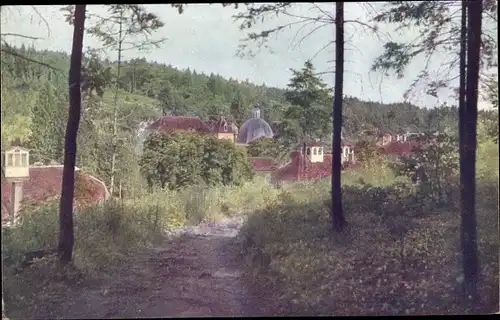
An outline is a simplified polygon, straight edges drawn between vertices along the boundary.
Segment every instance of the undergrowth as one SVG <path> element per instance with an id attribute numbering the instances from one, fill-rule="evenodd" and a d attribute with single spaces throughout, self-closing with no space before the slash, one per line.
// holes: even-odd
<path id="1" fill-rule="evenodd" d="M 289 315 L 382 315 L 490 313 L 498 310 L 498 267 L 499 256 L 498 209 L 498 145 L 484 143 L 478 148 L 477 181 L 477 201 L 478 241 L 481 276 L 478 284 L 481 302 L 473 306 L 467 301 L 461 300 L 462 272 L 460 238 L 460 206 L 458 185 L 447 190 L 449 198 L 438 205 L 422 185 L 412 185 L 406 177 L 396 175 L 384 164 L 373 167 L 367 166 L 343 173 L 343 204 L 348 226 L 344 232 L 335 235 L 331 230 L 329 181 L 320 181 L 316 183 L 288 185 L 264 210 L 256 210 L 249 218 L 240 235 L 242 253 L 246 260 L 253 280 L 272 290 L 280 288 L 284 312 Z"/>

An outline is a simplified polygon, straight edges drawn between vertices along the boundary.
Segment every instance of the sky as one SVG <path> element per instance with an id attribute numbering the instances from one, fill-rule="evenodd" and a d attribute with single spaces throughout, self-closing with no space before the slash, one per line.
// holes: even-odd
<path id="1" fill-rule="evenodd" d="M 296 25 L 284 30 L 269 40 L 270 50 L 263 49 L 253 57 L 249 56 L 242 58 L 236 56 L 238 46 L 249 31 L 239 29 L 239 23 L 234 21 L 233 15 L 237 13 L 236 9 L 218 5 L 190 4 L 181 16 L 176 9 L 167 4 L 145 5 L 149 11 L 158 15 L 165 25 L 151 37 L 155 39 L 167 38 L 159 47 L 147 52 L 141 52 L 132 50 L 125 53 L 125 58 L 143 57 L 147 59 L 171 65 L 180 69 L 189 68 L 207 74 L 213 73 L 242 80 L 248 79 L 252 83 L 285 88 L 292 75 L 291 69 L 300 69 L 307 59 L 311 59 L 317 71 L 333 70 L 334 46 L 319 51 L 324 45 L 335 38 L 334 29 L 329 26 L 318 29 L 299 44 L 299 40 L 318 25 L 311 25 L 303 27 Z M 403 95 L 422 68 L 424 62 L 423 58 L 417 58 L 409 67 L 403 79 L 398 79 L 394 76 L 384 77 L 379 72 L 370 72 L 370 68 L 375 58 L 382 53 L 384 40 L 379 39 L 371 33 L 360 28 L 359 24 L 349 22 L 346 26 L 346 38 L 344 94 L 357 97 L 362 100 L 390 103 L 403 101 Z M 71 48 L 73 28 L 65 20 L 59 6 L 36 6 L 36 11 L 29 6 L 20 6 L 9 8 L 9 15 L 1 18 L 1 33 L 15 33 L 40 39 L 35 40 L 12 37 L 8 38 L 12 45 L 33 44 L 36 48 L 70 52 Z M 417 90 L 410 98 L 410 102 L 423 107 L 433 107 L 445 101 L 451 104 L 455 104 L 449 92 L 441 92 L 438 99 L 426 96 Z M 334 13 L 334 3 L 295 3 L 292 13 L 297 15 L 318 16 L 318 8 Z M 345 3 L 345 20 L 368 22 L 368 8 L 360 3 Z M 250 31 L 257 32 L 297 19 L 285 16 L 274 17 L 256 25 Z M 415 32 L 409 31 L 405 33 L 391 33 L 391 37 L 398 40 L 413 39 Z M 106 6 L 88 5 L 88 12 L 106 15 Z M 87 34 L 83 45 L 98 48 L 102 46 L 99 42 Z M 439 70 L 442 60 L 438 54 L 430 66 L 430 70 Z M 333 73 L 321 75 L 328 85 L 333 86 Z M 108 52 L 110 59 L 116 60 L 116 53 Z M 383 34 L 392 30 L 383 27 L 379 29 Z M 480 107 L 487 107 L 482 101 Z M 258 48 L 251 44 L 252 49 Z"/>

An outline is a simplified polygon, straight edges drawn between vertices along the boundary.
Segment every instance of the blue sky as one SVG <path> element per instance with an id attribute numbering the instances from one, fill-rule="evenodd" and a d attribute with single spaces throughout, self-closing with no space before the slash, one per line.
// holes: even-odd
<path id="1" fill-rule="evenodd" d="M 257 84 L 265 83 L 272 86 L 285 87 L 291 76 L 291 69 L 300 69 L 306 60 L 311 58 L 329 41 L 334 40 L 334 29 L 329 27 L 321 28 L 297 46 L 298 40 L 315 26 L 299 30 L 299 27 L 287 29 L 271 39 L 269 44 L 273 52 L 264 49 L 254 58 L 241 58 L 234 56 L 241 39 L 245 37 L 246 31 L 239 31 L 239 24 L 231 17 L 237 10 L 217 5 L 194 4 L 189 6 L 182 15 L 169 5 L 146 5 L 148 9 L 159 16 L 166 25 L 153 36 L 157 38 L 168 38 L 160 47 L 147 52 L 128 51 L 124 58 L 143 57 L 147 59 L 170 64 L 181 69 L 189 68 L 206 73 L 217 73 L 227 78 L 231 77 L 250 81 Z M 346 69 L 344 91 L 346 95 L 355 96 L 363 100 L 380 101 L 387 103 L 403 101 L 403 95 L 423 65 L 423 59 L 416 59 L 410 66 L 403 79 L 390 78 L 369 71 L 373 61 L 382 51 L 382 42 L 370 33 L 364 31 L 354 24 L 346 25 L 346 39 L 350 44 L 346 53 Z M 44 22 L 34 10 L 27 6 L 7 8 L 12 11 L 2 17 L 2 33 L 13 32 L 42 39 L 35 40 L 12 38 L 12 43 L 19 45 L 34 43 L 36 48 L 69 52 L 71 48 L 72 27 L 67 24 L 59 10 L 60 6 L 37 6 L 38 12 L 45 18 Z M 333 68 L 331 61 L 334 57 L 334 48 L 331 46 L 314 57 L 313 62 L 318 71 L 329 70 Z M 359 3 L 345 3 L 346 20 L 367 21 L 366 8 Z M 448 100 L 449 92 L 441 92 L 439 101 L 421 94 L 417 91 L 410 101 L 420 106 L 431 107 L 446 100 L 453 105 L 453 100 Z M 316 6 L 309 3 L 296 3 L 292 11 L 298 15 L 315 15 Z M 258 25 L 251 31 L 257 31 L 291 21 L 289 17 L 282 16 Z M 85 39 L 85 46 L 100 47 L 99 43 L 87 35 Z M 88 11 L 104 14 L 106 9 L 102 6 L 88 6 Z M 393 38 L 412 39 L 412 32 L 395 34 L 391 32 Z M 334 3 L 317 3 L 319 7 L 333 13 Z M 442 62 L 438 55 L 429 68 L 437 70 Z M 333 74 L 322 76 L 329 85 L 333 85 Z M 110 59 L 116 59 L 114 55 L 110 52 Z M 383 33 L 391 30 L 382 28 Z"/>

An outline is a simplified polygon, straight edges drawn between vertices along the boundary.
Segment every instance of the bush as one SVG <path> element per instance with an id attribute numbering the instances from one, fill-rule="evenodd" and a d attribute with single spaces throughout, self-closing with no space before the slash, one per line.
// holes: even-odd
<path id="1" fill-rule="evenodd" d="M 250 142 L 247 147 L 247 154 L 252 157 L 271 157 L 275 158 L 278 157 L 277 151 L 279 150 L 279 145 L 277 141 L 273 139 L 262 137 L 264 138 L 257 139 Z"/>
<path id="2" fill-rule="evenodd" d="M 421 138 L 420 141 L 421 145 L 414 152 L 407 156 L 400 157 L 399 160 L 392 164 L 396 174 L 406 176 L 411 179 L 414 183 L 418 184 L 418 188 L 421 196 L 429 198 L 429 201 L 434 201 L 440 204 L 449 203 L 454 200 L 453 195 L 450 191 L 455 187 L 458 181 L 459 163 L 458 143 L 456 134 L 449 132 L 445 132 L 434 135 L 428 135 Z"/>
<path id="3" fill-rule="evenodd" d="M 208 186 L 223 185 L 239 185 L 253 178 L 253 172 L 244 151 L 227 140 L 220 140 L 210 135 L 202 135 L 191 133 L 175 133 L 165 134 L 157 133 L 149 136 L 144 145 L 144 151 L 140 161 L 141 171 L 147 180 L 150 187 L 157 186 L 174 190 L 185 188 L 189 186 L 203 184 Z"/>

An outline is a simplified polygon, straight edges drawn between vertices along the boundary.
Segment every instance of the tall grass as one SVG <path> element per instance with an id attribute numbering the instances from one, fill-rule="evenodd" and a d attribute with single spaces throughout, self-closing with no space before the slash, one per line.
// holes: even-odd
<path id="1" fill-rule="evenodd" d="M 208 220 L 215 220 L 225 216 L 244 213 L 248 211 L 263 208 L 269 200 L 277 195 L 277 191 L 262 178 L 238 187 L 228 187 L 212 188 L 194 187 L 178 192 L 163 190 L 156 190 L 152 193 L 143 193 L 140 197 L 120 201 L 112 200 L 100 205 L 95 205 L 82 210 L 75 214 L 75 250 L 74 263 L 81 270 L 91 272 L 108 265 L 122 254 L 141 246 L 149 245 L 161 240 L 166 231 L 189 224 L 194 224 Z M 2 260 L 8 266 L 13 266 L 22 260 L 24 253 L 35 250 L 56 248 L 59 230 L 57 202 L 38 208 L 25 208 L 21 214 L 20 223 L 15 227 L 2 229 Z"/>

